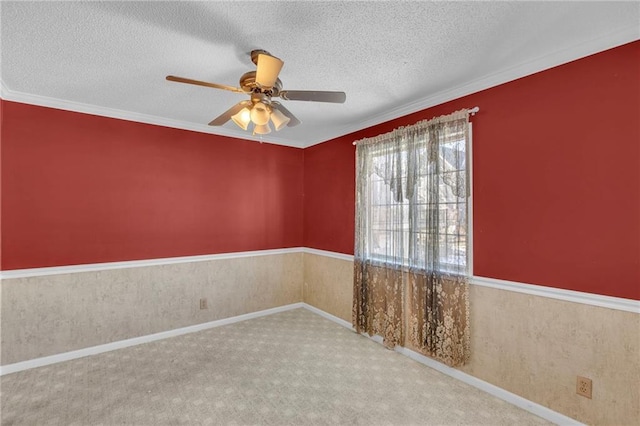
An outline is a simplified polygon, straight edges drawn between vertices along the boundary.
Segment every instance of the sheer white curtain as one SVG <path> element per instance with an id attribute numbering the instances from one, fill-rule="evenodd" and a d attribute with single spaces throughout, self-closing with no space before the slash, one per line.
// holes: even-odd
<path id="1" fill-rule="evenodd" d="M 386 346 L 405 345 L 452 365 L 462 365 L 469 357 L 467 245 L 467 222 L 468 176 L 467 168 L 468 110 L 462 110 L 450 115 L 436 118 L 398 129 L 384 135 L 358 141 L 356 151 L 356 227 L 353 322 L 357 331 L 381 335 Z"/>

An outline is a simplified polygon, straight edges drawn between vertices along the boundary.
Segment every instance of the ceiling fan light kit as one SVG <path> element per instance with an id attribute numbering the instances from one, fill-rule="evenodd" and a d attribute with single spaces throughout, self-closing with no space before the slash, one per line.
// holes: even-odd
<path id="1" fill-rule="evenodd" d="M 240 102 L 210 122 L 210 126 L 220 126 L 231 120 L 239 127 L 245 131 L 249 129 L 249 125 L 253 122 L 253 134 L 263 135 L 272 132 L 268 122 L 271 121 L 276 132 L 285 127 L 293 127 L 301 123 L 291 112 L 278 102 L 272 100 L 275 96 L 287 100 L 307 101 L 337 103 L 344 103 L 346 99 L 345 92 L 282 90 L 282 83 L 278 76 L 285 62 L 263 50 L 253 50 L 250 57 L 256 66 L 256 71 L 250 71 L 242 75 L 240 79 L 240 88 L 168 75 L 166 79 L 171 81 L 197 85 L 250 95 L 250 100 Z"/>
<path id="2" fill-rule="evenodd" d="M 234 123 L 244 130 L 246 131 L 251 120 L 250 110 L 246 107 L 242 109 L 236 114 L 231 117 Z"/>
<path id="3" fill-rule="evenodd" d="M 261 125 L 259 126 L 265 125 L 269 122 L 270 116 L 269 112 L 266 105 L 261 102 L 256 102 L 251 109 L 250 116 L 252 122 L 256 125 Z"/>
<path id="4" fill-rule="evenodd" d="M 253 133 L 256 134 L 262 135 L 271 133 L 271 129 L 268 124 L 264 124 L 266 125 L 255 125 L 254 128 Z"/>
<path id="5" fill-rule="evenodd" d="M 288 124 L 290 122 L 290 118 L 285 116 L 282 112 L 276 109 L 273 109 L 271 113 L 271 120 L 273 124 L 276 131 L 278 131 Z"/>

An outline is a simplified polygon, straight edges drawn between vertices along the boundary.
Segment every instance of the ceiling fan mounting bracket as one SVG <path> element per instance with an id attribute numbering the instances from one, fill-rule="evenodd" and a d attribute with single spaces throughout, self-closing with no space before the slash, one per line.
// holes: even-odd
<path id="1" fill-rule="evenodd" d="M 267 55 L 272 56 L 268 51 L 261 49 L 255 49 L 250 52 L 252 62 L 257 66 L 258 62 L 258 55 L 263 54 Z"/>

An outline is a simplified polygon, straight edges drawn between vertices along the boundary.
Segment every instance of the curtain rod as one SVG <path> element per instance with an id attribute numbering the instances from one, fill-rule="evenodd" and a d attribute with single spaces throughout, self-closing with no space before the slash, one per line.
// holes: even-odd
<path id="1" fill-rule="evenodd" d="M 469 109 L 468 110 L 469 115 L 473 115 L 472 116 L 479 112 L 480 108 L 477 106 L 474 107 Z M 357 141 L 352 142 L 352 146 L 353 144 L 355 146 Z"/>

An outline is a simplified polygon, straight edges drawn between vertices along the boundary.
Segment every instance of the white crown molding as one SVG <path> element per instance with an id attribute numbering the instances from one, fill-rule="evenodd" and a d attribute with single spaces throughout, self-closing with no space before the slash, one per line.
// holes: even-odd
<path id="1" fill-rule="evenodd" d="M 4 82 L 0 80 L 0 95 L 4 100 L 57 109 L 118 119 L 167 127 L 246 140 L 288 146 L 298 148 L 302 148 L 300 143 L 279 137 L 269 136 L 267 140 L 261 140 L 259 136 L 253 136 L 249 133 L 239 130 L 204 125 L 139 113 L 110 108 L 32 94 L 16 91 L 9 89 Z"/>
<path id="2" fill-rule="evenodd" d="M 346 254 L 317 249 L 305 247 L 302 248 L 304 253 L 317 255 L 349 261 L 353 261 L 355 256 Z"/>
<path id="3" fill-rule="evenodd" d="M 640 39 L 640 29 L 636 27 L 625 27 L 617 30 L 606 36 L 594 39 L 563 50 L 557 51 L 491 75 L 484 76 L 456 87 L 420 99 L 414 102 L 390 109 L 365 119 L 340 128 L 319 140 L 307 142 L 294 141 L 284 138 L 271 136 L 263 142 L 299 148 L 305 148 L 315 145 L 422 110 L 526 76 Z M 10 90 L 0 78 L 0 97 L 6 100 L 126 120 L 247 140 L 260 141 L 259 137 L 252 136 L 239 130 L 201 125 L 188 122 L 70 101 L 31 94 Z"/>
<path id="4" fill-rule="evenodd" d="M 7 99 L 7 96 L 9 96 L 9 92 L 10 92 L 8 88 L 0 76 L 0 98 L 5 99 Z"/>
<path id="5" fill-rule="evenodd" d="M 364 120 L 344 126 L 335 132 L 333 136 L 320 141 L 304 144 L 303 149 L 342 136 L 389 121 L 432 107 L 493 87 L 570 62 L 635 41 L 640 39 L 640 27 L 628 27 L 616 30 L 607 36 L 588 41 L 564 50 L 554 52 L 490 75 L 484 76 L 459 86 L 436 93 L 407 104 L 382 112 Z M 475 105 L 468 105 L 469 108 Z"/>
<path id="6" fill-rule="evenodd" d="M 54 364 L 84 357 L 112 351 L 142 344 L 226 325 L 300 308 L 304 308 L 353 331 L 352 325 L 344 320 L 303 302 L 287 305 L 223 319 L 167 331 L 139 337 L 104 344 L 82 349 L 6 365 L 0 367 L 0 376 Z M 494 396 L 552 422 L 565 425 L 581 425 L 581 423 L 545 407 L 514 394 L 429 358 L 408 349 L 400 347 L 395 347 L 397 352 L 438 371 L 477 388 Z M 365 336 L 381 344 L 381 336 Z"/>
<path id="7" fill-rule="evenodd" d="M 0 279 L 10 279 L 75 273 L 90 272 L 118 269 L 144 267 L 207 261 L 231 259 L 297 253 L 303 253 L 303 248 L 298 247 L 294 248 L 288 248 L 216 254 L 151 259 L 101 263 L 35 268 L 0 271 Z"/>
<path id="8" fill-rule="evenodd" d="M 0 376 L 39 367 L 80 358 L 129 347 L 159 340 L 222 326 L 290 310 L 305 307 L 302 302 L 296 303 L 227 318 L 157 333 L 95 346 L 49 356 L 38 358 L 16 363 L 0 366 Z"/>

